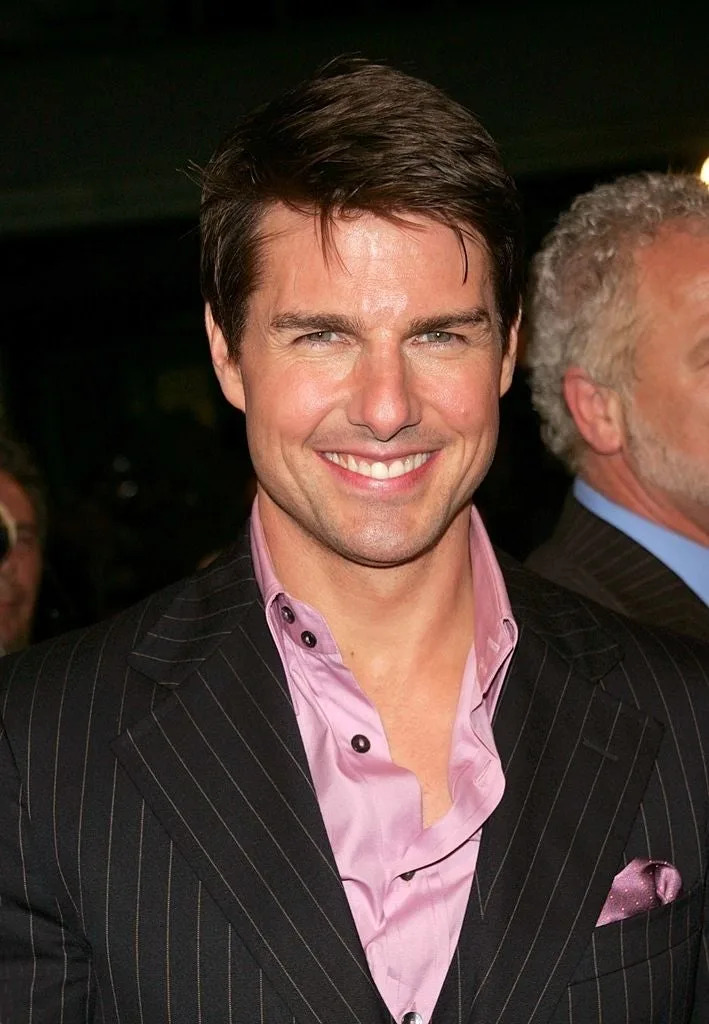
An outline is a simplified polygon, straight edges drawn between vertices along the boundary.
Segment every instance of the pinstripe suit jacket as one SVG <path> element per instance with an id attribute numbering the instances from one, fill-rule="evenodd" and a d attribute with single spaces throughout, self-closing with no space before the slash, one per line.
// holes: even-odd
<path id="1" fill-rule="evenodd" d="M 709 608 L 672 570 L 646 549 L 615 527 L 588 510 L 570 494 L 566 500 L 558 523 L 551 537 L 528 557 L 526 565 L 547 578 L 642 622 L 665 626 L 709 641 Z"/>
<path id="2" fill-rule="evenodd" d="M 3 727 L 0 744 L 0 1015 L 1 1024 L 104 1022 L 159 1024 L 391 1024 L 369 974 L 323 825 L 279 659 L 267 629 L 245 540 L 213 567 L 99 626 L 40 645 L 0 663 Z M 512 563 L 502 563 L 521 636 L 496 713 L 495 731 L 508 782 L 503 800 L 485 828 L 462 934 L 433 1017 L 434 1024 L 610 1024 L 709 1021 L 707 961 L 702 945 L 707 860 L 709 689 L 707 648 L 695 641 L 651 632 L 557 588 Z M 676 903 L 597 929 L 596 921 L 615 874 L 633 857 L 669 859 L 683 875 L 684 891 Z"/>

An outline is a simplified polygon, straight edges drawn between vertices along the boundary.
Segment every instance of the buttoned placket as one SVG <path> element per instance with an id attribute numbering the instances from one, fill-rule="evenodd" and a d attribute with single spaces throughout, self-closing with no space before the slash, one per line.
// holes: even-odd
<path id="1" fill-rule="evenodd" d="M 313 691 L 308 700 L 315 698 L 343 758 L 369 789 L 368 800 L 376 799 L 381 785 L 374 762 L 383 760 L 395 771 L 379 714 L 362 693 L 337 653 L 337 648 L 325 624 L 316 625 L 311 614 L 301 619 L 296 606 L 281 596 L 278 605 L 283 640 L 292 650 L 281 652 L 301 695 Z M 379 965 L 377 977 L 388 974 L 390 979 L 399 975 L 399 961 L 402 971 L 399 998 L 391 1002 L 399 1007 L 397 1020 L 424 1023 L 424 1018 L 417 1006 L 418 985 L 405 983 L 404 959 L 407 951 L 398 947 L 395 939 L 397 915 L 406 914 L 408 900 L 421 901 L 416 914 L 428 916 L 428 923 L 421 927 L 427 945 L 447 957 L 450 952 L 450 925 L 442 895 L 443 884 L 435 856 L 424 857 L 417 847 L 425 841 L 418 816 L 417 823 L 408 825 L 409 843 L 397 853 L 391 848 L 385 854 L 383 845 L 377 856 L 390 870 L 374 868 L 370 880 L 380 878 L 383 888 L 376 900 L 388 925 L 365 951 L 371 969 Z M 330 704 L 341 691 L 326 675 L 330 672 L 338 673 L 350 697 L 357 695 L 360 713 L 367 706 L 367 726 L 362 730 L 363 718 L 358 719 L 358 728 L 348 730 L 346 722 L 333 731 Z M 482 784 L 490 766 L 488 757 L 478 763 L 473 782 Z M 441 837 L 437 847 L 448 846 L 440 853 L 445 859 L 451 854 L 450 839 L 438 830 Z M 456 848 L 464 845 L 470 834 L 461 837 L 461 820 L 454 832 Z M 470 724 L 480 751 L 486 748 L 485 738 L 473 728 L 472 714 Z M 336 852 L 336 859 L 347 890 L 347 871 Z M 391 821 L 376 814 L 375 820 L 398 833 Z M 420 814 L 420 790 L 416 779 L 416 784 L 418 813 Z M 322 811 L 329 831 L 332 816 Z M 339 710 L 348 705 L 346 700 L 337 704 Z M 337 840 L 331 836 L 332 847 L 337 851 Z M 336 659 L 331 665 L 326 664 L 329 657 Z"/>

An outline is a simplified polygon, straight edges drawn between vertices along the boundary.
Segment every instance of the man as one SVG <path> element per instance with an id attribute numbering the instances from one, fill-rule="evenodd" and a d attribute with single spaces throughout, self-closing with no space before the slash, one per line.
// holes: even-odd
<path id="1" fill-rule="evenodd" d="M 18 651 L 27 645 L 31 637 L 35 611 L 42 575 L 42 542 L 45 530 L 46 518 L 43 486 L 38 472 L 26 448 L 8 437 L 0 435 L 0 514 L 8 539 L 6 551 L 0 562 L 0 651 L 4 653 Z"/>
<path id="2" fill-rule="evenodd" d="M 542 419 L 546 442 L 577 477 L 552 537 L 528 559 L 528 565 L 552 579 L 642 621 L 669 626 L 705 639 L 709 638 L 709 344 L 709 190 L 698 178 L 677 174 L 637 174 L 600 186 L 577 199 L 551 232 L 533 261 L 529 354 L 533 399 Z"/>
<path id="3" fill-rule="evenodd" d="M 244 412 L 258 488 L 249 528 L 236 547 L 196 576 L 103 625 L 31 650 L 8 667 L 0 697 L 5 731 L 0 764 L 1 1020 L 124 1021 L 409 1024 L 702 1020 L 708 989 L 702 938 L 706 875 L 708 651 L 701 643 L 644 632 L 509 563 L 504 577 L 470 501 L 493 456 L 499 396 L 510 382 L 519 315 L 521 250 L 518 199 L 492 142 L 477 120 L 432 86 L 382 66 L 345 60 L 246 117 L 203 173 L 202 280 L 212 358 L 227 399 Z"/>

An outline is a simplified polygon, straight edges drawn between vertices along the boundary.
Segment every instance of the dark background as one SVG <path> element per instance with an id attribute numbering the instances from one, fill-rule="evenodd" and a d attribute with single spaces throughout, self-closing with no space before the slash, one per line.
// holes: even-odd
<path id="1" fill-rule="evenodd" d="M 181 575 L 232 538 L 246 511 L 250 472 L 241 419 L 221 398 L 208 359 L 197 279 L 197 189 L 184 172 L 190 162 L 203 163 L 236 116 L 343 51 L 386 60 L 439 84 L 477 113 L 495 137 L 524 195 L 530 255 L 570 198 L 600 181 L 639 169 L 696 171 L 709 151 L 709 81 L 706 71 L 707 13 L 680 4 L 657 10 L 641 3 L 528 4 L 354 0 L 345 5 L 277 0 L 248 7 L 216 0 L 5 0 L 0 15 L 0 112 L 4 142 L 0 171 L 0 252 L 3 274 L 0 404 L 6 427 L 31 444 L 48 480 L 51 516 L 48 567 L 38 623 L 39 637 L 99 618 Z M 478 501 L 494 540 L 520 558 L 550 530 L 567 480 L 559 465 L 543 452 L 522 366 L 503 405 L 500 449 Z"/>

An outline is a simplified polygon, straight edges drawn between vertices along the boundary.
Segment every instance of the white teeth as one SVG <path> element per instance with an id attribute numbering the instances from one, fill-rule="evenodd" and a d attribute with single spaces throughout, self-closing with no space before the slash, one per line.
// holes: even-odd
<path id="1" fill-rule="evenodd" d="M 345 455 L 335 452 L 326 452 L 325 456 L 328 460 L 356 474 L 379 480 L 393 479 L 404 475 L 422 466 L 430 457 L 430 453 L 418 453 L 394 460 L 389 464 L 379 461 L 370 462 L 363 459 L 358 459 L 350 454 Z"/>

